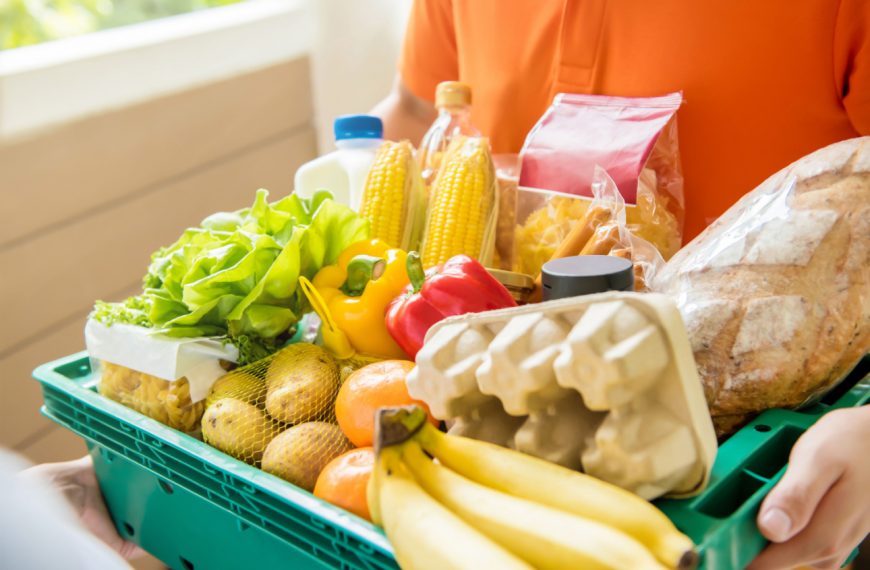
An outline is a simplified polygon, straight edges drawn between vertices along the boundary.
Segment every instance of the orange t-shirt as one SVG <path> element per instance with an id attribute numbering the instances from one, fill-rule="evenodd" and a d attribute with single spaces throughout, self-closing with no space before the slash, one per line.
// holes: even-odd
<path id="1" fill-rule="evenodd" d="M 559 92 L 590 93 L 623 96 L 652 96 L 682 90 L 686 100 L 677 117 L 685 184 L 686 238 L 691 238 L 764 179 L 801 156 L 836 141 L 870 133 L 870 0 L 733 0 L 726 2 L 663 0 L 652 2 L 627 0 L 416 0 L 410 18 L 399 70 L 405 85 L 416 95 L 432 102 L 436 85 L 443 80 L 462 80 L 473 89 L 473 122 L 492 139 L 495 152 L 519 152 L 527 133 Z"/>

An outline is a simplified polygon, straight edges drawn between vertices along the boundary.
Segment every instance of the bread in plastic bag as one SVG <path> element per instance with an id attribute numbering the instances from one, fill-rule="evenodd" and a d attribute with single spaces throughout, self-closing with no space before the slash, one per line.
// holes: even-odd
<path id="1" fill-rule="evenodd" d="M 834 144 L 804 157 L 780 171 L 745 196 L 668 262 L 653 284 L 654 290 L 671 295 L 677 302 L 689 332 L 698 368 L 719 434 L 731 432 L 756 413 L 772 407 L 799 407 L 824 393 L 845 376 L 870 349 L 870 136 Z"/>
<path id="2" fill-rule="evenodd" d="M 269 357 L 230 372 L 215 383 L 206 401 L 206 408 L 202 418 L 202 433 L 204 441 L 232 456 L 274 474 L 310 491 L 323 467 L 331 460 L 353 447 L 336 424 L 334 403 L 341 382 L 340 363 L 322 347 L 307 343 L 296 343 L 288 346 Z"/>
<path id="3" fill-rule="evenodd" d="M 633 233 L 654 245 L 666 259 L 673 255 L 681 245 L 684 211 L 683 188 L 676 120 L 676 112 L 683 100 L 680 92 L 659 97 L 643 98 L 572 94 L 558 94 L 551 106 L 527 137 L 521 155 L 520 186 L 580 196 L 590 197 L 596 167 L 601 166 L 612 176 L 626 203 L 627 221 Z"/>

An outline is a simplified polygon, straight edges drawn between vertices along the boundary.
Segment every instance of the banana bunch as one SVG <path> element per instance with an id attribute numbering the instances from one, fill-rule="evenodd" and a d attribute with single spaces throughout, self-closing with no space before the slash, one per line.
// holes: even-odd
<path id="1" fill-rule="evenodd" d="M 374 522 L 382 526 L 391 542 L 400 567 L 406 570 L 429 569 L 579 569 L 598 570 L 693 569 L 699 558 L 690 539 L 678 531 L 664 514 L 646 501 L 618 487 L 534 457 L 480 441 L 443 434 L 426 421 L 426 413 L 418 407 L 382 408 L 376 425 L 377 461 L 368 488 L 368 503 Z"/>

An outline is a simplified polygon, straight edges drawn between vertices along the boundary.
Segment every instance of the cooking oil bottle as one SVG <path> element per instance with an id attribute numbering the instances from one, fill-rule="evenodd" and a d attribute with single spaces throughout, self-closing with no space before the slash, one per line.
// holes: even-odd
<path id="1" fill-rule="evenodd" d="M 436 107 L 439 115 L 423 138 L 418 151 L 418 161 L 420 165 L 423 178 L 427 186 L 432 184 L 439 169 L 441 158 L 448 145 L 455 136 L 463 135 L 468 136 L 480 136 L 480 132 L 474 126 L 471 121 L 471 89 L 467 84 L 456 81 L 446 81 L 439 84 L 436 89 Z"/>

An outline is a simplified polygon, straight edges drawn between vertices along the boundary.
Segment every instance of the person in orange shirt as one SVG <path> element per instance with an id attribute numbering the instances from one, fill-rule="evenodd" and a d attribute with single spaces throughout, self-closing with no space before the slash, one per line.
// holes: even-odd
<path id="1" fill-rule="evenodd" d="M 559 92 L 588 93 L 621 96 L 654 96 L 682 90 L 686 101 L 678 113 L 686 213 L 685 239 L 691 239 L 742 196 L 770 175 L 800 157 L 829 144 L 870 133 L 870 0 L 732 0 L 728 2 L 599 0 L 416 0 L 412 8 L 394 91 L 373 110 L 384 120 L 386 138 L 418 142 L 436 116 L 433 101 L 437 83 L 456 79 L 472 86 L 474 98 L 472 120 L 491 141 L 495 153 L 518 153 L 528 132 Z M 795 444 L 787 473 L 763 503 L 758 520 L 762 533 L 774 542 L 752 565 L 753 569 L 791 568 L 803 564 L 836 569 L 870 529 L 870 461 L 865 446 L 870 437 L 870 406 L 866 407 L 830 413 Z"/>
<path id="2" fill-rule="evenodd" d="M 455 79 L 471 85 L 474 98 L 472 122 L 491 139 L 495 153 L 518 153 L 529 131 L 559 92 L 590 93 L 623 96 L 655 96 L 682 90 L 686 100 L 677 117 L 685 181 L 687 242 L 745 193 L 787 164 L 823 146 L 870 132 L 870 3 L 866 0 L 734 0 L 727 2 L 596 0 L 431 0 L 415 2 L 410 17 L 395 90 L 376 110 L 384 119 L 387 138 L 418 141 L 436 116 L 432 102 L 438 82 Z"/>

